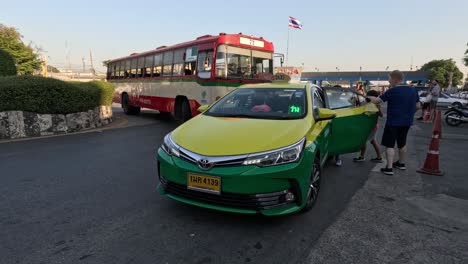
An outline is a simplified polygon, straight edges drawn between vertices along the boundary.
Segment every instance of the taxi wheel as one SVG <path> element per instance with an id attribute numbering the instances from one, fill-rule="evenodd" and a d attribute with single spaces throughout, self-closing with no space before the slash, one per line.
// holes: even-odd
<path id="1" fill-rule="evenodd" d="M 310 178 L 308 192 L 306 204 L 303 210 L 305 212 L 310 210 L 315 204 L 318 197 L 319 189 L 320 191 L 321 175 L 321 170 L 320 163 L 318 158 L 316 158 L 314 162 L 314 163 Z"/>

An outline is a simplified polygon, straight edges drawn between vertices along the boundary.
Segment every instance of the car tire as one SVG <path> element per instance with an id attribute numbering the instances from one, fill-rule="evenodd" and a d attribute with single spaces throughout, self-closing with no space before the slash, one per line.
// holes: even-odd
<path id="1" fill-rule="evenodd" d="M 453 112 L 452 112 L 448 114 L 445 119 L 446 123 L 450 126 L 455 126 L 453 127 L 459 126 L 462 122 L 462 121 L 458 119 L 452 119 L 455 118 L 459 118 L 461 119 L 462 117 L 459 113 Z"/>
<path id="2" fill-rule="evenodd" d="M 302 210 L 304 212 L 310 211 L 314 206 L 317 200 L 320 189 L 321 180 L 322 174 L 322 170 L 320 164 L 318 156 L 314 161 L 313 167 L 311 173 L 309 180 L 308 192 L 306 200 L 306 204 Z"/>

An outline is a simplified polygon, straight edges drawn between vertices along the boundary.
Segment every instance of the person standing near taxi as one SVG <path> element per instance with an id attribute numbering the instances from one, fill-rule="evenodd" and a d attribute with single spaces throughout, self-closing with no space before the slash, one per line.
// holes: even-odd
<path id="1" fill-rule="evenodd" d="M 404 75 L 401 71 L 395 70 L 389 74 L 389 81 L 390 85 L 388 90 L 379 97 L 368 96 L 366 100 L 376 104 L 380 104 L 383 102 L 387 102 L 387 118 L 382 138 L 381 144 L 386 147 L 386 152 L 387 162 L 386 167 L 381 169 L 381 172 L 387 175 L 393 175 L 393 167 L 403 170 L 406 170 L 405 162 L 407 150 L 406 144 L 407 134 L 413 123 L 415 112 L 421 108 L 417 91 L 414 87 L 404 84 Z M 397 162 L 393 162 L 395 153 L 395 143 L 397 144 L 399 154 Z"/>
<path id="2" fill-rule="evenodd" d="M 441 89 L 437 80 L 433 80 L 432 83 L 432 88 L 430 91 L 432 96 L 430 104 L 430 108 L 431 110 L 435 110 L 437 106 L 438 99 L 440 95 Z"/>

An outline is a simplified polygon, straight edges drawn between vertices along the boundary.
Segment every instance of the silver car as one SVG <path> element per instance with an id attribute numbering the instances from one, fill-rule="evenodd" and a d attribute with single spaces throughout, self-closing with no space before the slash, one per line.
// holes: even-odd
<path id="1" fill-rule="evenodd" d="M 441 93 L 438 99 L 437 106 L 440 107 L 457 106 L 462 107 L 460 106 L 465 106 L 468 104 L 468 100 L 450 97 L 449 95 L 445 93 Z M 427 91 L 420 91 L 419 94 L 420 99 L 421 103 L 426 101 Z"/>

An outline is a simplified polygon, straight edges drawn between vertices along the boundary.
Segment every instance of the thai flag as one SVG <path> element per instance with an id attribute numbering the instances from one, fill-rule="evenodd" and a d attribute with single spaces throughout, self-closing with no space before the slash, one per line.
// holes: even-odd
<path id="1" fill-rule="evenodd" d="M 289 16 L 289 22 L 288 26 L 291 27 L 299 29 L 302 29 L 302 26 L 301 22 L 297 19 L 293 17 Z"/>

